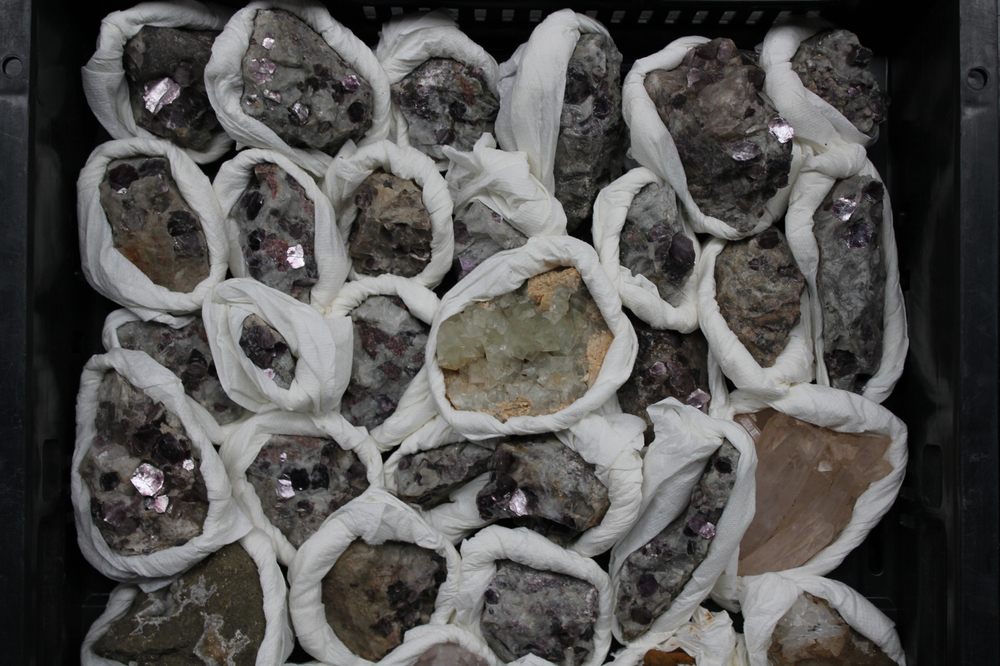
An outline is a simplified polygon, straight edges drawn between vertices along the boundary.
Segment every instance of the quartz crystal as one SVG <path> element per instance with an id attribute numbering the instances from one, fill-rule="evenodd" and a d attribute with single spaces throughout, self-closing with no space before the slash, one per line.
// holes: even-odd
<path id="1" fill-rule="evenodd" d="M 391 541 L 373 547 L 358 539 L 348 546 L 322 581 L 322 600 L 326 610 L 326 618 L 338 638 L 353 652 L 364 659 L 378 661 L 402 642 L 403 635 L 411 628 L 428 622 L 433 611 L 439 587 L 447 577 L 446 560 L 437 553 L 410 543 Z"/>
<path id="2" fill-rule="evenodd" d="M 499 214 L 495 212 L 479 201 L 473 201 L 455 213 L 454 220 L 454 231 L 455 245 L 453 263 L 453 271 L 458 279 L 463 278 L 486 259 L 503 250 L 514 249 L 527 243 L 527 237 L 515 228 Z"/>
<path id="3" fill-rule="evenodd" d="M 259 368 L 282 389 L 289 389 L 294 378 L 297 360 L 283 337 L 258 315 L 252 314 L 243 319 L 241 336 L 239 342 L 240 347 L 252 363 Z"/>
<path id="4" fill-rule="evenodd" d="M 716 39 L 690 49 L 681 64 L 673 70 L 653 70 L 645 79 L 645 88 L 673 140 L 684 168 L 689 190 L 702 213 L 719 219 L 742 233 L 751 230 L 763 215 L 766 204 L 788 181 L 792 158 L 792 143 L 780 122 L 771 127 L 778 114 L 769 101 L 761 95 L 765 76 L 754 53 L 738 50 L 730 39 Z"/>
<path id="5" fill-rule="evenodd" d="M 528 654 L 532 654 L 564 666 L 577 666 L 591 658 L 594 650 L 594 629 L 599 613 L 599 597 L 596 587 L 583 580 L 555 572 L 539 570 L 508 560 L 496 561 L 497 572 L 484 593 L 485 603 L 481 621 L 481 630 L 488 645 L 505 662 L 513 661 Z"/>
<path id="6" fill-rule="evenodd" d="M 399 459 L 394 475 L 397 496 L 404 501 L 418 505 L 424 509 L 429 509 L 446 501 L 452 492 L 487 471 L 495 449 L 495 443 L 463 441 L 404 456 Z"/>
<path id="7" fill-rule="evenodd" d="M 755 442 L 758 459 L 756 471 L 756 513 L 740 544 L 739 576 L 792 569 L 805 564 L 817 553 L 834 541 L 851 520 L 855 503 L 871 484 L 885 477 L 894 469 L 884 456 L 891 443 L 888 436 L 844 433 L 810 424 L 770 409 L 755 413 L 736 415 L 735 420 L 748 430 Z"/>
<path id="8" fill-rule="evenodd" d="M 198 665 L 255 666 L 265 631 L 264 599 L 256 563 L 239 544 L 230 544 L 198 563 L 168 586 L 149 593 L 139 592 L 124 616 L 110 624 L 107 631 L 93 646 L 94 653 L 106 659 L 137 666 L 191 666 Z"/>
<path id="9" fill-rule="evenodd" d="M 470 151 L 483 133 L 492 133 L 499 106 L 499 100 L 490 90 L 483 71 L 449 58 L 432 58 L 419 65 L 398 82 L 391 85 L 391 95 L 394 104 L 400 108 L 407 122 L 410 145 L 420 150 L 436 160 L 446 159 L 441 147 L 447 145 L 461 151 Z"/>
<path id="10" fill-rule="evenodd" d="M 740 453 L 731 443 L 726 440 L 710 458 L 691 493 L 690 503 L 685 510 L 649 542 L 629 555 L 620 573 L 618 593 L 615 603 L 615 613 L 620 625 L 623 638 L 630 642 L 646 631 L 656 618 L 667 612 L 676 598 L 691 579 L 695 570 L 706 558 L 719 521 L 734 486 Z"/>
<path id="11" fill-rule="evenodd" d="M 489 666 L 488 662 L 480 656 L 472 653 L 461 646 L 453 643 L 441 643 L 430 648 L 414 662 L 412 666 Z"/>
<path id="12" fill-rule="evenodd" d="M 246 476 L 259 499 L 265 516 L 288 540 L 297 549 L 313 534 L 329 515 L 365 491 L 369 486 L 366 469 L 355 452 L 342 449 L 333 440 L 313 437 L 288 435 L 274 435 L 267 441 L 246 471 Z"/>
<path id="13" fill-rule="evenodd" d="M 600 311 L 575 268 L 563 267 L 530 278 L 520 288 L 485 302 L 473 303 L 441 324 L 437 342 L 437 361 L 444 373 L 446 396 L 455 409 L 486 412 L 502 422 L 513 416 L 550 414 L 566 407 L 582 396 L 595 382 L 613 337 Z"/>
<path id="14" fill-rule="evenodd" d="M 110 161 L 104 180 L 99 187 L 101 205 L 111 226 L 114 247 L 154 283 L 171 291 L 189 293 L 210 274 L 209 250 L 199 215 L 186 203 L 171 174 L 169 162 L 163 157 L 136 157 Z"/>
<path id="15" fill-rule="evenodd" d="M 643 666 L 670 666 L 693 665 L 697 663 L 695 659 L 682 650 L 679 649 L 669 652 L 656 649 L 651 649 L 645 653 L 643 661 Z"/>
<path id="16" fill-rule="evenodd" d="M 260 121 L 292 147 L 315 149 L 333 156 L 347 140 L 359 141 L 372 126 L 374 99 L 372 86 L 354 71 L 307 23 L 288 11 L 259 9 L 256 14 L 248 49 L 242 60 L 242 75 L 244 86 L 241 105 L 247 115 Z"/>
<path id="17" fill-rule="evenodd" d="M 771 367 L 787 343 L 790 333 L 798 323 L 801 315 L 800 300 L 806 281 L 796 264 L 783 234 L 773 227 L 755 236 L 739 241 L 729 241 L 717 257 L 715 266 L 716 298 L 720 311 L 728 326 L 761 367 Z"/>

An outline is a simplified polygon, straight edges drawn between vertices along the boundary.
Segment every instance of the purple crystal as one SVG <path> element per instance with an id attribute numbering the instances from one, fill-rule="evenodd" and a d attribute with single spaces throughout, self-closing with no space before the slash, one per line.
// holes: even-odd
<path id="1" fill-rule="evenodd" d="M 694 532 L 698 534 L 703 538 L 710 539 L 714 537 L 716 532 L 715 525 L 708 521 L 704 514 L 698 513 L 689 520 L 688 527 Z"/>
<path id="2" fill-rule="evenodd" d="M 179 85 L 168 76 L 157 81 L 146 84 L 143 97 L 146 109 L 151 113 L 156 114 L 165 106 L 172 103 L 179 97 L 181 90 L 181 86 Z"/>
<path id="3" fill-rule="evenodd" d="M 341 80 L 341 86 L 347 91 L 351 93 L 357 92 L 360 88 L 360 82 L 356 75 L 350 75 Z"/>
<path id="4" fill-rule="evenodd" d="M 269 50 L 272 49 L 275 43 L 275 39 L 271 33 L 267 33 L 263 39 L 262 38 L 261 44 L 264 48 Z"/>
<path id="5" fill-rule="evenodd" d="M 163 486 L 164 476 L 163 471 L 147 463 L 142 463 L 134 472 L 131 478 L 132 484 L 141 495 L 149 497 L 154 497 L 160 492 Z"/>
<path id="6" fill-rule="evenodd" d="M 254 82 L 258 84 L 262 84 L 270 81 L 276 68 L 276 64 L 265 58 L 258 59 L 250 59 L 248 66 L 249 73 Z"/>
<path id="7" fill-rule="evenodd" d="M 667 369 L 663 362 L 658 361 L 649 366 L 649 374 L 655 377 L 659 377 L 665 375 L 667 371 Z"/>
<path id="8" fill-rule="evenodd" d="M 742 162 L 753 160 L 761 155 L 762 151 L 758 145 L 752 142 L 745 140 L 740 140 L 730 145 L 730 152 L 732 159 Z"/>
<path id="9" fill-rule="evenodd" d="M 861 223 L 849 228 L 844 236 L 844 240 L 850 248 L 855 249 L 866 248 L 870 243 L 874 235 L 874 229 L 867 224 Z"/>
<path id="10" fill-rule="evenodd" d="M 305 257 L 302 245 L 295 245 L 287 249 L 287 262 L 294 270 L 305 266 Z"/>
<path id="11" fill-rule="evenodd" d="M 858 205 L 856 201 L 846 198 L 839 198 L 833 202 L 832 211 L 837 218 L 843 222 L 850 220 Z"/>
<path id="12" fill-rule="evenodd" d="M 692 406 L 702 411 L 707 412 L 707 407 L 711 399 L 710 395 L 700 389 L 695 389 L 688 397 L 686 401 L 687 405 Z"/>
<path id="13" fill-rule="evenodd" d="M 310 109 L 308 106 L 304 105 L 299 102 L 295 102 L 292 106 L 291 111 L 295 114 L 291 116 L 292 122 L 301 125 L 306 124 L 310 115 Z"/>
<path id="14" fill-rule="evenodd" d="M 795 132 L 791 124 L 783 118 L 779 117 L 774 117 L 769 123 L 769 131 L 777 138 L 779 142 L 783 144 L 793 139 Z"/>
<path id="15" fill-rule="evenodd" d="M 161 514 L 166 512 L 169 507 L 170 502 L 168 496 L 162 495 L 155 498 L 154 503 L 154 509 L 157 513 Z"/>

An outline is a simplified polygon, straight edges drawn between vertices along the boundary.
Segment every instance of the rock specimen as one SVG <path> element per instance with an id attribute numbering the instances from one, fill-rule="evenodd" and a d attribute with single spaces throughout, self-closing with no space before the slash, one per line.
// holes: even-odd
<path id="1" fill-rule="evenodd" d="M 857 176 L 838 181 L 814 215 L 814 233 L 821 252 L 816 282 L 823 315 L 824 359 L 832 387 L 862 393 L 865 384 L 878 370 L 881 364 L 886 273 L 883 257 L 881 228 L 883 219 L 884 187 L 880 181 L 868 177 Z"/>
<path id="2" fill-rule="evenodd" d="M 396 495 L 403 501 L 419 505 L 422 509 L 429 509 L 446 501 L 452 492 L 487 471 L 496 446 L 483 442 L 463 441 L 400 457 L 394 476 L 397 488 Z"/>
<path id="3" fill-rule="evenodd" d="M 211 55 L 212 44 L 219 32 L 150 26 L 146 25 L 124 45 L 123 64 L 132 110 L 137 126 L 186 148 L 203 150 L 207 145 L 219 123 L 207 97 L 204 80 L 204 69 Z"/>
<path id="4" fill-rule="evenodd" d="M 872 137 L 878 125 L 885 117 L 889 100 L 867 68 L 874 54 L 871 50 L 862 46 L 854 33 L 841 29 L 821 32 L 802 42 L 791 61 L 792 68 L 798 75 L 804 86 L 827 102 L 848 119 L 862 133 Z"/>
<path id="5" fill-rule="evenodd" d="M 359 141 L 372 126 L 374 98 L 372 86 L 354 71 L 309 25 L 288 11 L 259 9 L 256 14 L 249 46 L 242 62 L 243 93 L 241 104 L 244 112 L 267 126 L 291 147 L 315 149 L 333 156 L 347 140 Z"/>
<path id="6" fill-rule="evenodd" d="M 430 327 L 410 314 L 402 300 L 393 296 L 370 296 L 350 313 L 354 323 L 353 361 L 350 381 L 341 401 L 341 414 L 353 424 L 372 430 L 394 413 L 400 399 L 413 378 L 423 366 Z"/>
<path id="7" fill-rule="evenodd" d="M 783 234 L 771 227 L 755 236 L 739 241 L 729 241 L 717 257 L 715 266 L 716 298 L 720 311 L 729 328 L 761 367 L 771 367 L 787 343 L 789 335 L 798 323 L 801 315 L 800 300 L 805 284 L 805 279 L 795 262 Z"/>
<path id="8" fill-rule="evenodd" d="M 488 666 L 486 660 L 479 656 L 454 643 L 441 643 L 430 648 L 414 662 L 412 666 Z"/>
<path id="9" fill-rule="evenodd" d="M 449 58 L 432 58 L 421 64 L 399 81 L 391 85 L 391 95 L 394 104 L 400 108 L 408 124 L 408 136 L 411 145 L 436 160 L 445 159 L 441 146 L 449 146 L 462 151 L 471 151 L 475 143 L 483 133 L 492 133 L 499 106 L 499 100 L 490 90 L 483 71 Z"/>
<path id="10" fill-rule="evenodd" d="M 274 435 L 266 443 L 246 471 L 246 477 L 260 500 L 262 510 L 270 522 L 286 537 L 293 547 L 298 548 L 313 534 L 329 515 L 363 493 L 369 486 L 366 469 L 354 452 L 342 449 L 333 440 L 313 437 L 286 435 Z"/>
<path id="11" fill-rule="evenodd" d="M 297 360 L 283 337 L 265 321 L 254 313 L 244 319 L 239 345 L 251 362 L 260 369 L 282 389 L 289 389 L 294 378 Z"/>
<path id="12" fill-rule="evenodd" d="M 131 384 L 116 371 L 108 371 L 102 379 L 97 394 L 96 433 L 78 471 L 91 492 L 90 510 L 93 521 L 112 550 L 124 555 L 142 555 L 181 545 L 200 534 L 209 508 L 207 490 L 200 471 L 200 455 L 192 447 L 185 429 L 179 418 Z"/>
<path id="13" fill-rule="evenodd" d="M 646 77 L 644 86 L 674 142 L 684 168 L 690 193 L 703 213 L 719 219 L 742 233 L 751 230 L 763 215 L 766 204 L 788 181 L 792 158 L 792 128 L 761 94 L 765 76 L 754 53 L 738 50 L 730 39 L 716 39 L 690 49 L 681 64 L 673 70 L 654 70 Z"/>
<path id="14" fill-rule="evenodd" d="M 594 626 L 599 614 L 599 596 L 596 588 L 588 582 L 564 574 L 539 570 L 508 560 L 496 561 L 497 572 L 484 593 L 485 603 L 481 621 L 481 629 L 487 643 L 502 661 L 509 662 L 530 654 L 567 666 L 574 666 L 589 660 L 594 650 Z"/>
<path id="15" fill-rule="evenodd" d="M 643 666 L 669 666 L 692 665 L 696 665 L 696 660 L 685 652 L 679 649 L 669 652 L 662 651 L 657 649 L 651 649 L 645 653 L 643 660 Z"/>
<path id="16" fill-rule="evenodd" d="M 372 546 L 359 539 L 349 545 L 322 581 L 322 600 L 326 610 L 326 618 L 338 638 L 355 654 L 371 661 L 378 661 L 402 642 L 403 635 L 410 629 L 428 622 L 433 611 L 439 587 L 447 577 L 446 560 L 435 552 L 410 543 L 389 541 L 377 546 Z"/>
<path id="17" fill-rule="evenodd" d="M 463 278 L 486 259 L 500 251 L 519 247 L 527 243 L 527 237 L 507 222 L 500 214 L 495 212 L 479 201 L 473 201 L 456 213 L 454 217 L 454 231 L 455 245 L 453 263 L 453 270 L 457 279 Z"/>
<path id="18" fill-rule="evenodd" d="M 150 279 L 153 283 L 175 292 L 189 293 L 210 274 L 209 250 L 199 216 L 185 201 L 172 177 L 169 162 L 163 157 L 136 157 L 110 161 L 104 180 L 99 187 L 101 204 L 112 230 L 114 247 Z"/>
<path id="19" fill-rule="evenodd" d="M 863 666 L 893 666 L 897 663 L 890 658 L 873 642 L 849 626 L 837 611 L 824 600 L 804 591 L 777 624 L 771 636 L 771 644 L 768 650 L 768 665 L 773 666 L 792 666 L 800 664 L 804 666 L 816 664 Z"/>
<path id="20" fill-rule="evenodd" d="M 441 324 L 437 344 L 437 360 L 444 373 L 447 397 L 455 409 L 486 412 L 502 422 L 513 416 L 550 414 L 564 408 L 582 396 L 595 382 L 613 337 L 600 311 L 575 268 L 563 267 L 534 276 L 517 289 L 485 302 L 473 303 Z"/>
<path id="21" fill-rule="evenodd" d="M 238 240 L 251 277 L 300 301 L 308 302 L 311 288 L 317 282 L 319 273 L 315 255 L 315 204 L 308 196 L 300 183 L 274 163 L 260 163 L 255 166 L 246 189 L 230 212 L 239 232 Z"/>
<path id="22" fill-rule="evenodd" d="M 561 544 L 567 543 L 581 533 L 599 524 L 610 506 L 607 489 L 596 475 L 594 465 L 586 462 L 581 456 L 553 436 L 509 440 L 498 445 L 490 464 L 490 480 L 477 495 L 476 501 L 480 516 L 484 521 L 510 517 L 514 524 L 532 529 Z"/>
<path id="23" fill-rule="evenodd" d="M 770 409 L 754 413 L 736 415 L 735 420 L 748 430 L 755 442 L 758 458 L 756 473 L 756 513 L 740 544 L 739 576 L 787 570 L 803 565 L 821 550 L 834 541 L 851 520 L 855 503 L 871 484 L 885 477 L 894 469 L 884 456 L 891 442 L 888 436 L 843 433 L 813 425 Z"/>
<path id="24" fill-rule="evenodd" d="M 628 556 L 619 575 L 619 586 L 615 606 L 615 613 L 620 625 L 623 638 L 627 641 L 633 640 L 646 631 L 656 618 L 667 612 L 697 568 L 706 558 L 719 521 L 734 485 L 740 454 L 727 440 L 709 459 L 704 471 L 693 489 L 689 506 L 664 529 L 646 544 Z"/>
<path id="25" fill-rule="evenodd" d="M 188 570 L 167 587 L 148 593 L 139 592 L 125 615 L 111 624 L 106 632 L 93 646 L 94 653 L 103 658 L 138 666 L 184 666 L 198 664 L 238 666 L 254 666 L 265 631 L 264 601 L 258 570 L 253 560 L 239 544 L 229 544 Z"/>

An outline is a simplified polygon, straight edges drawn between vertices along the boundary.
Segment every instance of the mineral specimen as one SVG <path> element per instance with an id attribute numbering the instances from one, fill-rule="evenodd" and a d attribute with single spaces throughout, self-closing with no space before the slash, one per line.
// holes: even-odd
<path id="1" fill-rule="evenodd" d="M 403 635 L 411 628 L 428 622 L 433 611 L 439 587 L 447 577 L 446 560 L 433 551 L 409 543 L 389 541 L 374 547 L 359 539 L 349 545 L 322 581 L 322 600 L 326 610 L 326 618 L 338 638 L 354 653 L 366 659 L 377 661 L 402 642 Z"/>
<path id="2" fill-rule="evenodd" d="M 366 469 L 355 452 L 342 449 L 332 440 L 313 437 L 286 435 L 274 435 L 267 441 L 246 471 L 246 477 L 260 500 L 262 510 L 270 522 L 286 537 L 293 547 L 298 548 L 313 534 L 329 515 L 363 492 L 369 486 Z"/>
<path id="3" fill-rule="evenodd" d="M 506 221 L 500 214 L 495 212 L 479 201 L 473 201 L 456 213 L 454 217 L 454 233 L 455 243 L 453 269 L 457 279 L 463 278 L 486 259 L 500 251 L 519 247 L 527 243 L 527 237 Z"/>
<path id="4" fill-rule="evenodd" d="M 238 543 L 224 547 L 187 571 L 167 587 L 148 593 L 139 592 L 125 615 L 111 624 L 106 632 L 93 646 L 94 653 L 103 658 L 138 666 L 185 666 L 197 664 L 212 664 L 234 666 L 255 666 L 265 631 L 264 601 L 258 570 L 253 560 Z"/>
<path id="5" fill-rule="evenodd" d="M 482 70 L 448 58 L 432 58 L 419 65 L 400 81 L 391 85 L 391 95 L 394 104 L 401 109 L 407 121 L 410 144 L 436 160 L 446 159 L 441 147 L 447 145 L 462 151 L 469 151 L 483 133 L 493 133 L 493 125 L 499 109 L 499 101 L 490 90 Z"/>
<path id="6" fill-rule="evenodd" d="M 249 46 L 242 60 L 243 95 L 241 103 L 244 113 L 262 122 L 292 147 L 315 149 L 333 156 L 347 140 L 359 141 L 372 126 L 374 97 L 372 86 L 354 71 L 307 23 L 288 11 L 259 9 L 256 14 Z"/>
<path id="7" fill-rule="evenodd" d="M 496 445 L 483 442 L 462 441 L 433 449 L 403 456 L 399 460 L 394 476 L 397 489 L 396 495 L 405 502 L 417 504 L 424 509 L 429 509 L 446 501 L 451 492 L 487 471 Z"/>
<path id="8" fill-rule="evenodd" d="M 655 649 L 651 649 L 645 653 L 643 660 L 643 666 L 670 666 L 693 665 L 697 663 L 695 659 L 682 650 L 678 649 L 670 652 L 667 652 Z"/>
<path id="9" fill-rule="evenodd" d="M 353 424 L 372 430 L 394 413 L 400 399 L 413 378 L 423 366 L 429 326 L 412 316 L 401 299 L 390 296 L 370 296 L 350 313 L 354 323 L 353 362 L 350 381 L 341 401 L 341 414 Z"/>
<path id="10" fill-rule="evenodd" d="M 103 181 L 99 187 L 101 204 L 111 227 L 114 247 L 154 283 L 175 292 L 189 293 L 210 274 L 209 252 L 200 217 L 183 198 L 171 174 L 169 162 L 163 157 L 138 157 L 111 161 Z"/>
<path id="11" fill-rule="evenodd" d="M 518 289 L 485 302 L 473 303 L 441 324 L 438 337 L 437 360 L 444 373 L 446 396 L 455 409 L 486 412 L 502 422 L 513 416 L 550 414 L 564 408 L 582 396 L 595 383 L 613 336 L 575 267 L 563 267 L 531 277 Z"/>
<path id="12" fill-rule="evenodd" d="M 681 64 L 673 70 L 653 70 L 645 79 L 645 88 L 673 140 L 684 168 L 689 190 L 702 213 L 719 219 L 740 232 L 748 232 L 758 223 L 769 200 L 787 184 L 792 160 L 792 145 L 788 122 L 779 118 L 771 103 L 760 94 L 764 83 L 764 71 L 758 67 L 755 53 L 737 50 L 731 39 L 716 39 L 689 50 Z"/>
<path id="13" fill-rule="evenodd" d="M 181 421 L 161 403 L 155 402 L 114 370 L 104 375 L 97 392 L 96 433 L 78 471 L 91 493 L 90 510 L 93 521 L 112 550 L 124 555 L 144 555 L 186 543 L 200 534 L 209 508 L 207 490 L 199 468 L 201 456 L 194 450 Z"/>
<path id="14" fill-rule="evenodd" d="M 318 281 L 318 269 L 315 256 L 315 204 L 307 195 L 302 185 L 279 166 L 268 162 L 255 165 L 246 189 L 230 212 L 239 232 L 238 240 L 251 277 L 300 301 L 308 302 L 311 288 Z"/>
<path id="15" fill-rule="evenodd" d="M 186 148 L 201 150 L 207 146 L 219 122 L 208 100 L 204 80 L 204 69 L 211 55 L 212 44 L 219 32 L 150 26 L 146 25 L 124 45 L 123 64 L 132 110 L 137 126 Z"/>
<path id="16" fill-rule="evenodd" d="M 239 342 L 240 347 L 252 363 L 259 368 L 281 388 L 288 389 L 295 376 L 296 359 L 284 338 L 264 320 L 257 315 L 251 314 L 243 320 L 241 336 Z"/>
<path id="17" fill-rule="evenodd" d="M 871 484 L 891 473 L 892 465 L 883 458 L 892 440 L 886 436 L 843 433 L 813 425 L 770 409 L 750 414 L 737 414 L 735 420 L 748 430 L 755 442 L 758 458 L 756 473 L 756 513 L 740 544 L 739 575 L 743 576 L 790 569 L 803 565 L 834 540 L 850 522 L 857 499 Z"/>
<path id="18" fill-rule="evenodd" d="M 646 544 L 629 555 L 621 569 L 615 611 L 625 641 L 632 641 L 646 631 L 656 618 L 667 612 L 697 568 L 706 558 L 719 521 L 734 485 L 740 454 L 727 440 L 709 459 L 704 471 L 693 489 L 689 506 L 664 529 Z"/>
<path id="19" fill-rule="evenodd" d="M 481 630 L 488 645 L 503 661 L 508 662 L 530 654 L 567 666 L 575 666 L 589 660 L 594 650 L 594 626 L 599 614 L 599 596 L 596 588 L 586 581 L 559 573 L 539 570 L 508 560 L 496 561 L 497 572 L 484 593 L 485 605 L 481 620 Z"/>
<path id="20" fill-rule="evenodd" d="M 717 257 L 715 266 L 716 298 L 720 312 L 731 330 L 761 367 L 771 367 L 787 343 L 789 335 L 798 323 L 801 315 L 800 300 L 805 284 L 805 279 L 795 262 L 783 234 L 775 229 L 770 228 L 751 238 L 728 243 Z"/>
<path id="21" fill-rule="evenodd" d="M 414 662 L 412 666 L 488 666 L 486 660 L 481 657 L 470 652 L 459 645 L 452 643 L 441 643 L 430 648 Z"/>
<path id="22" fill-rule="evenodd" d="M 879 369 L 882 355 L 883 319 L 885 296 L 886 270 L 883 261 L 881 229 L 883 212 L 884 187 L 880 181 L 866 177 L 857 176 L 838 181 L 814 215 L 814 233 L 821 252 L 816 282 L 823 315 L 824 359 L 832 387 L 862 393 L 867 382 Z"/>

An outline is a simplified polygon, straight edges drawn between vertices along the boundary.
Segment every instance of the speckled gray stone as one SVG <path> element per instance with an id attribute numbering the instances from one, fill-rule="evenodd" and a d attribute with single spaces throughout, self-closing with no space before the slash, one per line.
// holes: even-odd
<path id="1" fill-rule="evenodd" d="M 254 365 L 263 370 L 280 388 L 288 389 L 295 376 L 296 358 L 283 337 L 265 321 L 254 313 L 244 319 L 239 344 L 241 348 Z"/>
<path id="2" fill-rule="evenodd" d="M 458 280 L 463 278 L 489 257 L 501 251 L 519 247 L 527 243 L 527 237 L 507 222 L 502 216 L 479 201 L 473 201 L 455 213 L 454 220 L 454 230 L 455 244 L 453 264 L 453 272 Z"/>
<path id="3" fill-rule="evenodd" d="M 404 501 L 418 505 L 424 509 L 429 509 L 446 501 L 451 492 L 487 471 L 497 443 L 463 441 L 404 456 L 399 459 L 394 475 L 397 496 Z"/>

